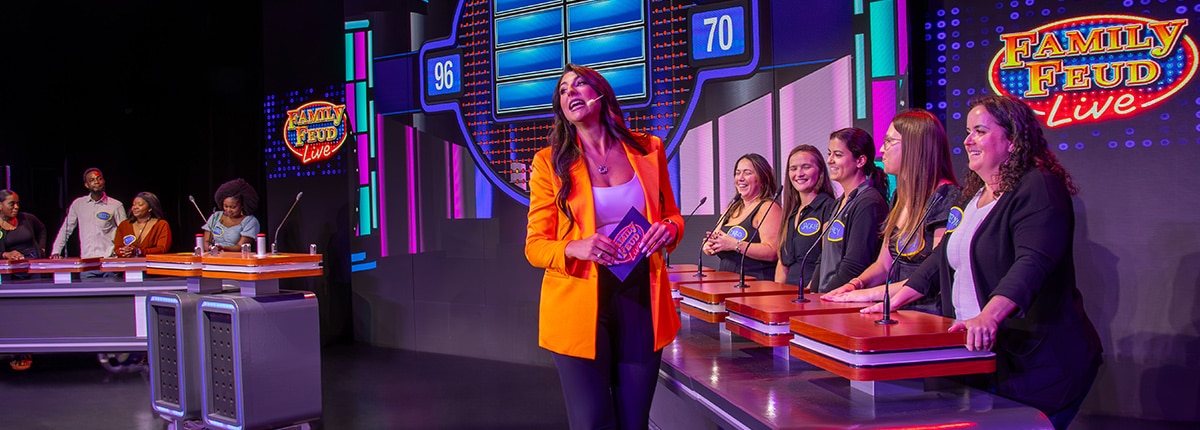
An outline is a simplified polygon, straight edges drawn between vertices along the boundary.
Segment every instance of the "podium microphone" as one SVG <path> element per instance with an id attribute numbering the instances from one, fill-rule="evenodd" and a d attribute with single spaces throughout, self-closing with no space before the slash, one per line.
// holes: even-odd
<path id="1" fill-rule="evenodd" d="M 746 248 L 742 253 L 739 265 L 739 283 L 733 286 L 735 288 L 747 288 L 748 286 L 745 281 L 744 264 L 748 249 L 754 238 L 756 238 L 771 209 L 774 205 L 769 205 L 767 210 L 764 213 L 764 218 L 755 229 L 754 233 L 748 238 Z M 783 189 L 781 187 L 770 201 L 773 202 L 777 200 L 781 194 Z"/>
<path id="2" fill-rule="evenodd" d="M 698 204 L 684 219 L 684 225 L 686 225 L 691 216 L 694 215 L 697 210 L 708 200 L 706 196 L 700 200 Z M 666 266 L 669 270 L 671 268 L 670 263 L 669 256 L 670 258 L 670 252 L 666 252 Z"/>
<path id="3" fill-rule="evenodd" d="M 189 194 L 188 199 L 196 210 L 198 214 L 202 219 L 202 225 L 206 224 L 209 219 L 204 216 L 202 210 L 198 206 L 193 196 Z"/>
<path id="4" fill-rule="evenodd" d="M 278 254 L 277 249 L 277 244 L 279 232 L 281 228 L 284 224 L 292 212 L 292 211 L 302 196 L 304 192 L 298 192 L 293 203 L 289 209 L 285 216 L 281 221 L 274 233 L 273 240 L 271 246 L 271 254 Z"/>
<path id="5" fill-rule="evenodd" d="M 740 194 L 735 194 L 735 196 L 727 206 L 726 210 L 721 215 L 712 231 L 717 231 L 729 215 L 735 203 L 741 200 Z M 692 276 L 699 278 L 708 277 L 703 272 L 702 259 L 704 255 L 703 246 L 709 238 L 706 236 L 704 241 L 702 241 L 702 249 L 698 256 L 697 269 L 696 273 Z"/>
<path id="6" fill-rule="evenodd" d="M 889 267 L 885 279 L 885 294 L 883 300 L 883 316 L 874 324 L 885 325 L 897 324 L 896 320 L 890 318 L 891 314 L 890 287 L 896 266 L 899 259 L 922 228 L 919 226 L 905 238 L 898 251 L 896 256 Z M 943 194 L 934 194 L 922 212 L 921 216 L 917 219 L 923 221 L 928 214 L 930 210 L 944 199 Z"/>
<path id="7" fill-rule="evenodd" d="M 824 234 L 828 231 L 828 227 L 832 225 L 833 221 L 838 219 L 850 205 L 852 201 L 858 194 L 854 191 L 847 197 L 846 201 L 839 210 L 832 215 L 824 224 L 820 230 L 816 240 L 810 247 L 803 256 L 799 267 L 800 271 L 800 279 L 797 298 L 793 299 L 792 302 L 797 303 L 808 303 L 810 300 L 804 297 L 804 268 L 806 264 L 807 258 L 812 251 L 824 240 Z"/>

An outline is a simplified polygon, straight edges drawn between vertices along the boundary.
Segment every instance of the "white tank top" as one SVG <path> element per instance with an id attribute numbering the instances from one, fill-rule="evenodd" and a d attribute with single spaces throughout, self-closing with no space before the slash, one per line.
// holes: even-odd
<path id="1" fill-rule="evenodd" d="M 645 215 L 645 196 L 639 179 L 636 174 L 626 183 L 609 187 L 592 187 L 597 224 L 597 233 L 609 236 L 611 232 L 625 216 L 631 207 Z"/>

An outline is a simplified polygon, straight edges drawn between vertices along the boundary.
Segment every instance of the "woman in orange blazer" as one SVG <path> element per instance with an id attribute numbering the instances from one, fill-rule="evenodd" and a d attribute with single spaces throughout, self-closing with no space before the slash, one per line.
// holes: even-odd
<path id="1" fill-rule="evenodd" d="M 551 351 L 561 379 L 571 428 L 647 428 L 650 405 L 657 380 L 662 348 L 673 341 L 680 324 L 673 300 L 661 250 L 675 248 L 683 234 L 683 222 L 669 180 L 664 147 L 657 137 L 630 132 L 610 84 L 595 69 L 569 64 L 562 75 L 552 102 L 555 120 L 549 146 L 535 154 L 530 182 L 530 202 L 525 253 L 531 265 L 546 269 L 542 284 L 539 323 L 539 345 Z M 609 270 L 609 266 L 630 260 L 632 254 L 621 249 L 609 236 L 631 207 L 639 211 L 650 224 L 632 251 L 644 256 L 623 281 Z"/>

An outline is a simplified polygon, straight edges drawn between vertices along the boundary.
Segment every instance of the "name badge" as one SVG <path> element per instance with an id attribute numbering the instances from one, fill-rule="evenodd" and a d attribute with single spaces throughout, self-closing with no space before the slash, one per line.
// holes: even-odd
<path id="1" fill-rule="evenodd" d="M 948 217 L 947 224 L 946 233 L 950 233 L 956 230 L 961 223 L 963 219 L 964 214 L 962 209 L 956 206 L 950 209 Z"/>
<path id="2" fill-rule="evenodd" d="M 218 225 L 214 227 L 213 226 L 212 233 L 214 236 L 222 236 L 225 230 L 223 226 Z"/>
<path id="3" fill-rule="evenodd" d="M 898 242 L 895 246 L 897 254 L 904 257 L 912 257 L 919 254 L 923 250 L 924 240 L 922 236 L 918 236 L 911 239 L 904 237 L 904 239 L 910 242 L 907 248 L 902 250 L 898 248 L 902 245 Z"/>
<path id="4" fill-rule="evenodd" d="M 741 226 L 733 226 L 728 233 L 730 236 L 739 241 L 744 240 L 748 237 L 748 233 L 746 229 Z"/>
<path id="5" fill-rule="evenodd" d="M 135 236 L 133 235 L 127 235 L 122 238 L 122 243 L 125 245 L 131 245 L 135 240 Z"/>
<path id="6" fill-rule="evenodd" d="M 829 228 L 828 239 L 831 242 L 838 242 L 843 240 L 846 234 L 844 223 L 840 220 L 836 220 L 832 222 Z"/>
<path id="7" fill-rule="evenodd" d="M 100 212 L 95 213 L 96 218 L 103 221 L 108 221 L 112 219 L 113 217 L 111 213 L 102 211 Z"/>
<path id="8" fill-rule="evenodd" d="M 816 234 L 820 229 L 821 223 L 816 217 L 811 217 L 801 221 L 797 227 L 797 232 L 801 235 L 807 237 Z"/>

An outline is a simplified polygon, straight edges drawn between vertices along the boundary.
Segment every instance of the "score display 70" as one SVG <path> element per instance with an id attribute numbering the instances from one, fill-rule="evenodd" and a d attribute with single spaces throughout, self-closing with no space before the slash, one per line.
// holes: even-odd
<path id="1" fill-rule="evenodd" d="M 749 61 L 749 52 L 746 48 L 751 35 L 748 29 L 746 14 L 747 7 L 743 1 L 734 1 L 693 7 L 689 12 L 689 38 L 691 47 L 689 61 L 693 67 L 705 67 L 718 66 L 723 67 L 740 65 Z"/>

